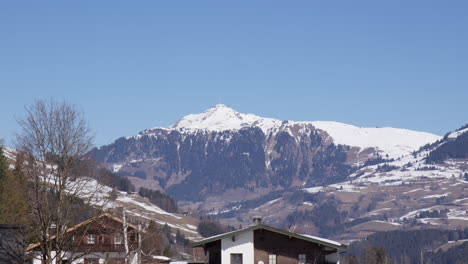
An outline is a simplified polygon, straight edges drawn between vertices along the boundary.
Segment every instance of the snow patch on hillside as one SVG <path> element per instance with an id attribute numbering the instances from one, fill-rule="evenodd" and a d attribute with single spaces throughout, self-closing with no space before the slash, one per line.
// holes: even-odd
<path id="1" fill-rule="evenodd" d="M 175 229 L 179 229 L 184 231 L 198 235 L 198 232 L 190 228 L 193 227 L 193 225 L 188 225 L 184 224 L 182 225 L 170 223 L 166 221 L 164 221 L 150 217 L 142 213 L 135 212 L 131 211 L 128 211 L 126 212 L 130 214 L 139 217 L 153 221 L 161 225 L 165 225 L 166 224 L 170 227 Z"/>
<path id="2" fill-rule="evenodd" d="M 468 132 L 468 128 L 466 128 L 461 130 L 460 130 L 452 133 L 448 135 L 448 138 L 452 139 L 456 138 L 461 135 L 467 132 Z"/>
<path id="3" fill-rule="evenodd" d="M 313 193 L 312 194 L 320 192 L 326 187 L 323 186 L 319 186 L 317 187 L 313 187 L 302 189 L 305 191 L 309 193 Z"/>
<path id="4" fill-rule="evenodd" d="M 13 150 L 9 148 L 5 147 L 3 147 L 3 151 L 5 156 L 9 159 L 11 160 L 15 160 L 16 156 L 16 152 Z"/>
<path id="5" fill-rule="evenodd" d="M 120 171 L 123 166 L 122 164 L 113 164 L 111 168 L 112 170 L 112 172 L 117 173 Z"/>
<path id="6" fill-rule="evenodd" d="M 451 193 L 446 193 L 442 194 L 438 194 L 428 195 L 421 197 L 421 199 L 425 199 L 438 198 L 445 197 L 449 195 Z"/>
<path id="7" fill-rule="evenodd" d="M 181 219 L 181 217 L 175 215 L 167 212 L 163 210 L 155 205 L 151 204 L 147 204 L 142 202 L 137 201 L 130 197 L 124 196 L 122 197 L 118 197 L 117 200 L 124 202 L 130 203 L 148 211 L 150 211 L 158 214 L 171 216 L 177 219 Z"/>
<path id="8" fill-rule="evenodd" d="M 362 148 L 369 148 L 376 147 L 380 150 L 389 155 L 389 158 L 397 158 L 409 154 L 420 147 L 428 143 L 432 143 L 440 139 L 441 137 L 433 134 L 405 129 L 387 127 L 381 128 L 363 128 L 337 122 L 323 121 L 310 122 L 317 128 L 326 131 L 333 139 L 335 144 L 340 144 L 359 147 Z"/>

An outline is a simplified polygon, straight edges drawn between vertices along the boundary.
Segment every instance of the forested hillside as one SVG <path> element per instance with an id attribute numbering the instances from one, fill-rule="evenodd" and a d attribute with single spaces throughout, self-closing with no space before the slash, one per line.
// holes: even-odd
<path id="1" fill-rule="evenodd" d="M 370 235 L 363 241 L 355 242 L 351 244 L 349 250 L 346 254 L 348 263 L 352 263 L 357 260 L 361 263 L 374 264 L 383 263 L 379 261 L 380 256 L 385 255 L 389 257 L 393 263 L 406 263 L 410 264 L 429 263 L 466 263 L 463 256 L 468 256 L 468 248 L 466 243 L 460 246 L 450 248 L 449 251 L 443 250 L 435 250 L 440 246 L 455 241 L 468 239 L 468 229 L 460 230 L 444 230 L 430 229 L 428 230 L 394 231 L 380 232 Z"/>
<path id="2" fill-rule="evenodd" d="M 458 134 L 456 138 L 450 137 L 450 134 L 447 134 L 441 142 L 439 147 L 429 153 L 428 157 L 426 159 L 426 163 L 435 163 L 442 162 L 447 159 L 468 159 L 468 125 L 465 125 L 453 133 Z"/>

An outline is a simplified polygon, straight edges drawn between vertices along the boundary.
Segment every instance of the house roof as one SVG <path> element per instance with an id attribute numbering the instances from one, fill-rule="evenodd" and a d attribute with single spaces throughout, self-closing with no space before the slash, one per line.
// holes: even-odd
<path id="1" fill-rule="evenodd" d="M 242 233 L 257 230 L 262 229 L 270 231 L 303 240 L 323 245 L 341 250 L 347 250 L 348 246 L 339 242 L 323 238 L 308 235 L 300 234 L 293 233 L 285 230 L 273 227 L 266 225 L 260 224 L 256 225 L 246 228 L 213 236 L 191 244 L 190 247 L 198 247 L 203 245 L 209 243 L 229 237 Z"/>
<path id="2" fill-rule="evenodd" d="M 72 227 L 69 228 L 64 232 L 67 233 L 71 232 L 81 227 L 91 223 L 101 218 L 106 217 L 122 223 L 123 223 L 123 220 L 108 213 L 104 213 L 97 216 L 91 218 Z M 27 247 L 26 251 L 32 250 L 31 249 L 35 248 L 41 244 L 42 243 L 38 242 Z M 128 227 L 130 227 L 134 229 L 138 229 L 137 228 L 136 226 L 132 224 L 127 222 Z M 49 238 L 49 240 L 55 239 L 56 235 L 54 235 Z"/>

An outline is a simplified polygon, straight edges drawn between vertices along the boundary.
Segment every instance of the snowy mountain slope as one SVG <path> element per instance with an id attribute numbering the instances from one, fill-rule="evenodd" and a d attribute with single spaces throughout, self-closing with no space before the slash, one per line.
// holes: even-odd
<path id="1" fill-rule="evenodd" d="M 200 131 L 220 132 L 230 130 L 238 130 L 248 127 L 257 127 L 261 129 L 265 135 L 278 132 L 280 128 L 296 126 L 307 127 L 311 126 L 324 131 L 330 136 L 335 144 L 339 144 L 346 145 L 363 149 L 370 148 L 375 148 L 379 150 L 383 156 L 388 155 L 389 158 L 396 158 L 410 153 L 418 149 L 423 145 L 434 142 L 442 138 L 433 134 L 403 129 L 386 127 L 382 128 L 366 128 L 358 127 L 342 123 L 330 121 L 317 121 L 307 122 L 285 121 L 269 118 L 265 118 L 250 114 L 240 113 L 222 104 L 218 104 L 210 108 L 199 114 L 192 114 L 185 116 L 166 129 L 181 131 L 187 133 L 193 133 Z M 140 135 L 151 133 L 152 129 L 142 132 Z"/>
<path id="2" fill-rule="evenodd" d="M 124 208 L 128 214 L 140 220 L 147 221 L 152 220 L 161 225 L 166 224 L 175 230 L 178 229 L 189 239 L 198 239 L 202 236 L 198 234 L 196 226 L 198 221 L 189 216 L 184 216 L 180 214 L 172 213 L 167 212 L 152 203 L 147 199 L 137 194 L 133 194 L 121 191 L 112 194 L 113 190 L 111 187 L 105 185 L 90 177 L 83 176 L 78 178 L 66 185 L 67 193 L 76 195 L 81 199 L 89 201 L 91 205 L 101 208 L 106 211 L 120 208 Z M 4 147 L 4 153 L 8 160 L 12 169 L 16 158 L 17 151 Z M 110 198 L 115 195 L 114 199 Z"/>
<path id="3" fill-rule="evenodd" d="M 137 187 L 144 186 L 164 190 L 179 200 L 192 201 L 202 199 L 212 195 L 220 195 L 230 189 L 248 189 L 254 196 L 257 188 L 262 188 L 270 191 L 276 188 L 286 188 L 305 185 L 328 184 L 341 181 L 368 161 L 382 158 L 393 159 L 412 153 L 424 145 L 440 139 L 441 137 L 427 133 L 395 128 L 362 128 L 341 123 L 320 121 L 309 122 L 284 121 L 240 113 L 224 105 L 217 105 L 199 114 L 189 114 L 167 128 L 154 128 L 145 130 L 134 136 L 120 138 L 108 145 L 92 150 L 91 156 L 108 168 L 130 178 Z"/>
<path id="4" fill-rule="evenodd" d="M 377 148 L 390 156 L 387 158 L 395 158 L 409 154 L 425 144 L 434 142 L 442 138 L 441 137 L 433 134 L 428 133 L 396 128 L 387 127 L 381 128 L 363 128 L 336 122 L 315 121 L 317 122 L 311 122 L 314 126 L 327 132 L 333 139 L 336 144 L 340 144 L 352 146 L 356 146 L 362 148 Z"/>
<path id="5" fill-rule="evenodd" d="M 13 162 L 16 158 L 16 153 L 15 151 L 11 149 L 6 147 L 1 147 L 3 148 L 3 152 L 5 156 L 9 161 L 10 159 L 10 167 L 11 169 L 14 168 Z"/>
<path id="6" fill-rule="evenodd" d="M 175 230 L 180 230 L 188 239 L 198 239 L 202 236 L 198 234 L 196 226 L 196 220 L 188 216 L 167 212 L 152 203 L 146 198 L 142 197 L 137 194 L 131 194 L 121 191 L 117 191 L 115 199 L 111 199 L 112 188 L 109 187 L 100 183 L 96 180 L 88 177 L 79 177 L 76 182 L 81 182 L 79 193 L 71 189 L 71 193 L 77 193 L 81 199 L 89 200 L 91 205 L 102 208 L 106 211 L 109 210 L 118 210 L 120 208 L 124 208 L 127 214 L 140 221 L 147 222 L 151 220 L 161 225 L 167 225 Z"/>
<path id="7" fill-rule="evenodd" d="M 449 134 L 448 137 L 450 139 L 454 139 L 458 137 L 463 134 L 468 132 L 468 127 L 464 127 L 466 128 L 462 128 L 454 132 Z"/>
<path id="8" fill-rule="evenodd" d="M 464 128 L 449 134 L 444 138 L 432 144 L 425 146 L 412 154 L 398 158 L 392 161 L 365 167 L 353 173 L 350 177 L 355 179 L 356 183 L 400 184 L 405 181 L 432 178 L 442 178 L 449 179 L 453 177 L 463 177 L 468 170 L 467 157 L 468 149 L 466 149 L 466 144 L 468 137 L 468 129 Z M 437 159 L 433 159 L 434 153 L 444 151 L 444 155 Z M 450 150 L 446 150 L 450 144 L 457 158 L 450 157 Z M 435 160 L 438 162 L 428 162 Z"/>

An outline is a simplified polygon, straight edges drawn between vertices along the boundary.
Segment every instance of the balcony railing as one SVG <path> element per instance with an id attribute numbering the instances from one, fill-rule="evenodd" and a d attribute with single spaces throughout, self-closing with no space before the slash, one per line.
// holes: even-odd
<path id="1" fill-rule="evenodd" d="M 74 245 L 68 249 L 68 250 L 76 252 L 125 252 L 125 248 L 123 244 L 97 244 L 99 243 L 93 244 L 88 244 L 82 243 L 84 244 L 78 244 Z M 130 248 L 134 248 L 131 245 Z"/>

